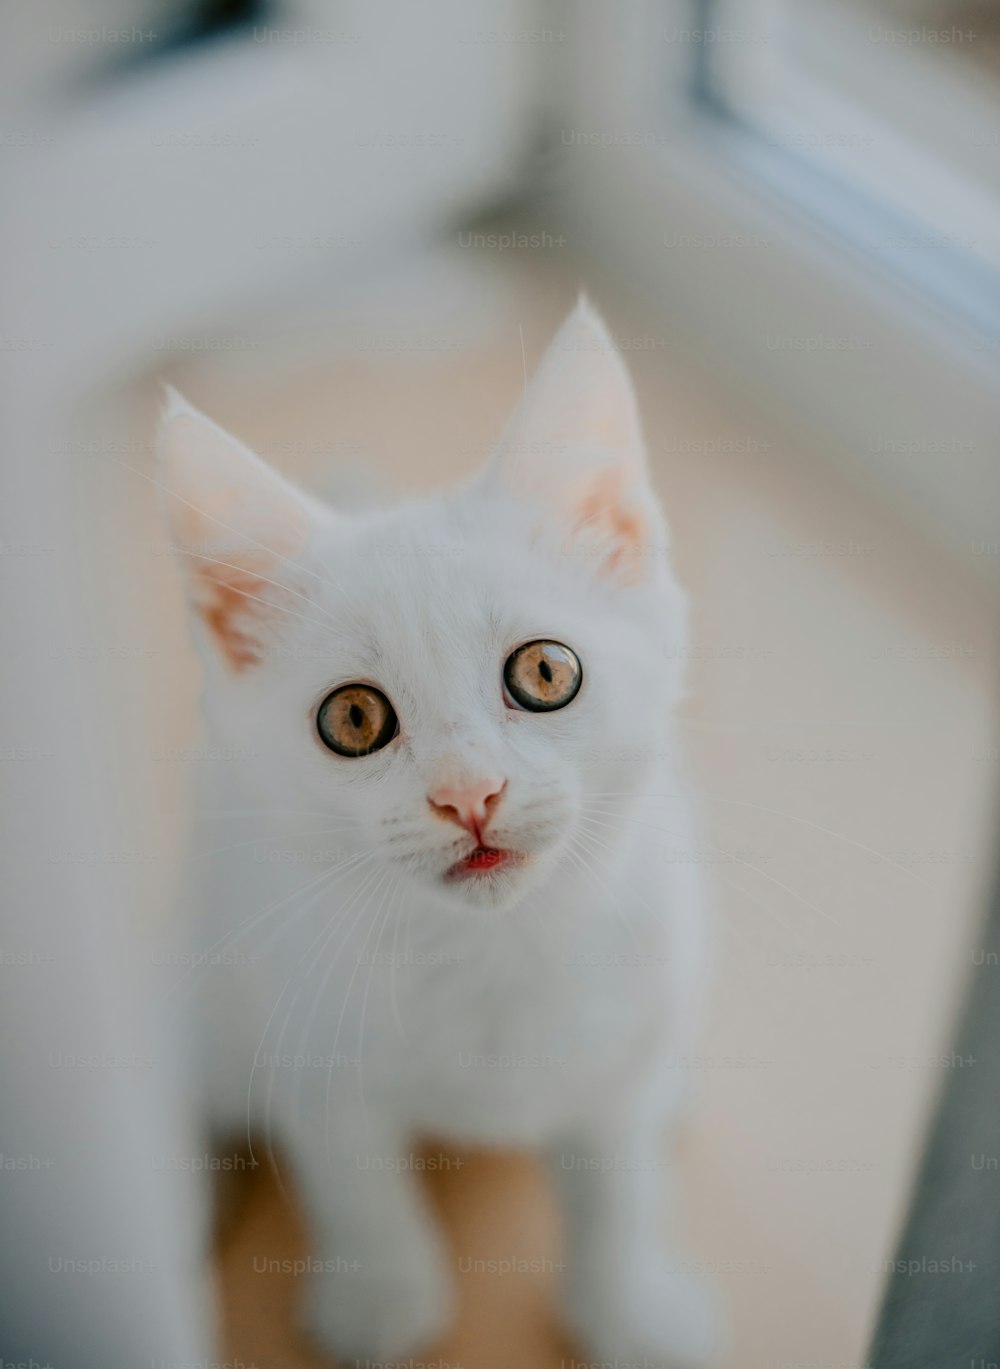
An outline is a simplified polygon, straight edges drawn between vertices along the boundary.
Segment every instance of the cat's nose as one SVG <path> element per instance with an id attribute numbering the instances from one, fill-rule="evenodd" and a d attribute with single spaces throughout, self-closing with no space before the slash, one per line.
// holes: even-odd
<path id="1" fill-rule="evenodd" d="M 440 785 L 427 793 L 428 801 L 435 814 L 459 825 L 481 840 L 483 830 L 506 787 L 506 779 L 488 777 L 457 785 Z"/>

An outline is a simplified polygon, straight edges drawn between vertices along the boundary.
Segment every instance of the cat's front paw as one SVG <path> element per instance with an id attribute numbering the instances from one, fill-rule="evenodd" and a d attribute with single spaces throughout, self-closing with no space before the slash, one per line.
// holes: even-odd
<path id="1" fill-rule="evenodd" d="M 454 1292 L 438 1260 L 426 1259 L 411 1264 L 314 1274 L 303 1307 L 303 1326 L 306 1334 L 334 1359 L 345 1364 L 400 1360 L 430 1346 L 446 1332 L 453 1318 Z"/>
<path id="2" fill-rule="evenodd" d="M 663 1260 L 645 1267 L 643 1273 L 616 1287 L 608 1283 L 598 1292 L 592 1288 L 569 1289 L 564 1302 L 568 1328 L 592 1357 L 600 1362 L 644 1365 L 651 1369 L 702 1369 L 711 1364 L 721 1349 L 723 1319 L 715 1289 L 697 1277 Z"/>

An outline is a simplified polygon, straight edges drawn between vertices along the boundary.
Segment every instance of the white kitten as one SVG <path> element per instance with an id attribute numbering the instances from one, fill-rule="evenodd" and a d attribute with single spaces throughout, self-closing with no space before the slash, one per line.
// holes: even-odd
<path id="1" fill-rule="evenodd" d="M 685 600 L 667 568 L 665 527 L 649 483 L 634 395 L 622 361 L 593 309 L 581 302 L 552 344 L 487 472 L 451 496 L 350 518 L 320 506 L 175 395 L 163 425 L 161 478 L 206 666 L 205 707 L 211 734 L 198 804 L 215 813 L 191 902 L 195 946 L 223 964 L 200 972 L 205 1109 L 217 1130 L 251 1129 L 282 1147 L 309 1209 L 317 1264 L 305 1312 L 313 1335 L 344 1360 L 401 1358 L 438 1337 L 452 1317 L 455 1275 L 407 1159 L 420 1136 L 537 1148 L 548 1158 L 567 1221 L 565 1321 L 597 1359 L 681 1366 L 704 1361 L 715 1340 L 709 1298 L 660 1233 L 670 1185 L 661 1131 L 676 1109 L 703 981 L 706 922 L 696 864 L 665 860 L 660 842 L 691 850 L 691 808 L 673 764 L 671 723 L 686 632 Z"/>

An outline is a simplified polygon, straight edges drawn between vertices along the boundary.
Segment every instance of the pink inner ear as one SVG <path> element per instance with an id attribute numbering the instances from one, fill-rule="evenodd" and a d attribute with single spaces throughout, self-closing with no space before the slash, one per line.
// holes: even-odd
<path id="1" fill-rule="evenodd" d="M 646 577 L 645 554 L 648 542 L 648 520 L 636 502 L 625 473 L 619 469 L 609 469 L 589 480 L 581 498 L 574 504 L 572 528 L 573 533 L 585 533 L 607 547 L 599 563 L 598 574 L 622 584 L 637 584 Z"/>
<path id="2" fill-rule="evenodd" d="M 288 580 L 313 528 L 318 506 L 215 424 L 177 399 L 175 409 L 166 416 L 160 440 L 165 492 L 173 542 L 182 554 L 192 607 L 207 628 L 213 644 L 228 666 L 241 672 L 264 658 L 266 641 L 285 618 L 285 590 L 304 599 Z"/>
<path id="3" fill-rule="evenodd" d="M 235 671 L 242 671 L 260 661 L 262 632 L 254 629 L 262 629 L 270 613 L 281 611 L 258 601 L 269 597 L 267 591 L 273 588 L 249 567 L 237 567 L 235 562 L 225 566 L 203 560 L 197 564 L 196 581 L 198 588 L 196 610 L 208 629 L 223 658 Z"/>

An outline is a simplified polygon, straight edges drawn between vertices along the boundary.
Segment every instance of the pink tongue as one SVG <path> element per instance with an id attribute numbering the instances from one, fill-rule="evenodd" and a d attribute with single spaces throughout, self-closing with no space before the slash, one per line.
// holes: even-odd
<path id="1" fill-rule="evenodd" d="M 489 869 L 503 861 L 503 852 L 491 849 L 479 848 L 465 861 L 468 869 Z"/>

